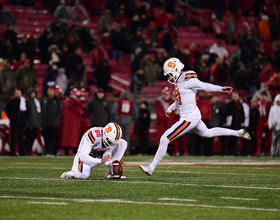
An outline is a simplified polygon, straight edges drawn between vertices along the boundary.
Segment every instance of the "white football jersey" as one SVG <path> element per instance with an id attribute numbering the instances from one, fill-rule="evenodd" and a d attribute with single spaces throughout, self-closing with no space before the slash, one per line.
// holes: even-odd
<path id="1" fill-rule="evenodd" d="M 77 153 L 81 153 L 80 154 L 84 151 L 89 151 L 89 146 L 91 147 L 89 155 L 91 155 L 94 157 L 98 158 L 107 150 L 108 150 L 103 143 L 102 138 L 103 127 L 94 127 L 92 128 L 91 128 L 87 131 L 84 134 L 78 148 Z"/>
<path id="2" fill-rule="evenodd" d="M 169 105 L 168 111 L 174 111 L 177 107 L 179 110 L 180 117 L 185 119 L 188 121 L 192 121 L 201 119 L 201 115 L 196 103 L 196 94 L 198 90 L 203 90 L 207 92 L 219 92 L 223 91 L 221 86 L 214 85 L 209 83 L 204 83 L 197 79 L 197 74 L 193 71 L 190 71 L 192 70 L 181 73 L 175 85 L 176 99 L 174 103 L 170 106 Z"/>

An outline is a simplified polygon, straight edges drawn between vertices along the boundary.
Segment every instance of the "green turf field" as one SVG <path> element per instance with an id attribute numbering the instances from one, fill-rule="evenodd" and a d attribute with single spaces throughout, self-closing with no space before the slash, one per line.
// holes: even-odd
<path id="1" fill-rule="evenodd" d="M 176 219 L 251 220 L 280 220 L 280 159 L 274 159 L 266 157 L 255 158 L 187 157 L 165 157 L 162 164 L 158 166 L 153 175 L 149 177 L 140 170 L 138 165 L 142 163 L 147 164 L 151 161 L 153 157 L 138 157 L 128 156 L 123 158 L 125 163 L 124 170 L 125 180 L 106 180 L 104 176 L 107 170 L 104 165 L 99 166 L 93 170 L 88 180 L 64 179 L 59 178 L 62 172 L 71 170 L 73 157 L 21 157 L 13 158 L 0 156 L 0 220 L 11 219 L 41 219 L 71 219 L 80 220 L 89 219 L 93 220 L 104 219 Z M 175 161 L 175 164 L 168 164 Z"/>

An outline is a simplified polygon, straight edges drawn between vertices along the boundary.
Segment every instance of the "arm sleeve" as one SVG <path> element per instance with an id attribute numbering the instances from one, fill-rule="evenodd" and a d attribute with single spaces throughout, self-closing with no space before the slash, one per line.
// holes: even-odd
<path id="1" fill-rule="evenodd" d="M 168 112 L 172 112 L 172 111 L 176 110 L 178 105 L 177 104 L 177 100 L 175 101 L 169 106 L 167 110 Z"/>
<path id="2" fill-rule="evenodd" d="M 92 149 L 92 143 L 87 139 L 86 139 L 83 144 L 83 148 L 81 153 L 80 154 L 80 160 L 85 163 L 91 166 L 91 165 L 96 164 L 101 164 L 101 159 L 94 158 L 89 155 Z"/>
<path id="3" fill-rule="evenodd" d="M 201 82 L 200 80 L 193 78 L 195 79 L 191 79 L 187 81 L 186 82 L 184 87 L 187 89 L 204 90 L 202 91 L 211 92 L 222 92 L 223 87 L 221 86 L 215 85 L 208 83 Z"/>

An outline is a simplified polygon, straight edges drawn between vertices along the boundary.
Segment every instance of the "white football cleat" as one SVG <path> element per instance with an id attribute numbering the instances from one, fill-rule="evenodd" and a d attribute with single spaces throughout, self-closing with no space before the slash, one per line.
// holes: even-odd
<path id="1" fill-rule="evenodd" d="M 251 140 L 250 134 L 248 132 L 247 133 L 245 129 L 241 129 L 236 132 L 240 135 L 239 136 L 245 139 Z"/>
<path id="2" fill-rule="evenodd" d="M 153 172 L 148 164 L 146 167 L 145 165 L 141 165 L 139 166 L 142 171 L 148 175 L 151 176 Z"/>
<path id="3" fill-rule="evenodd" d="M 67 171 L 69 172 L 64 172 L 60 177 L 60 178 L 67 179 L 71 178 L 71 171 Z"/>
<path id="4" fill-rule="evenodd" d="M 110 173 L 106 172 L 105 177 L 107 179 L 114 179 L 113 175 Z M 121 176 L 120 179 L 126 179 L 126 176 Z"/>

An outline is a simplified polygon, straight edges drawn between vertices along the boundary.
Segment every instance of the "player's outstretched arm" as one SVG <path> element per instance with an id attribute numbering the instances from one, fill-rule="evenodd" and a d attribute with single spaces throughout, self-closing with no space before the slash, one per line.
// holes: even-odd
<path id="1" fill-rule="evenodd" d="M 101 164 L 103 164 L 108 161 L 111 161 L 112 159 L 112 155 L 109 155 L 105 156 L 105 157 L 101 159 Z"/>
<path id="2" fill-rule="evenodd" d="M 223 89 L 223 92 L 225 92 L 229 94 L 230 95 L 232 95 L 233 91 L 233 88 L 229 86 L 225 86 L 221 89 Z"/>

